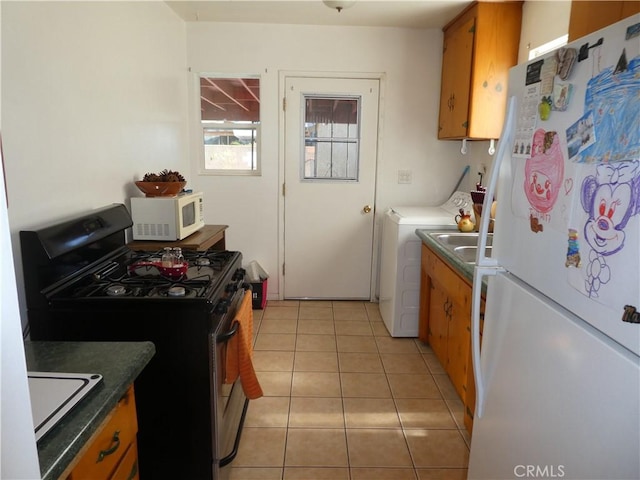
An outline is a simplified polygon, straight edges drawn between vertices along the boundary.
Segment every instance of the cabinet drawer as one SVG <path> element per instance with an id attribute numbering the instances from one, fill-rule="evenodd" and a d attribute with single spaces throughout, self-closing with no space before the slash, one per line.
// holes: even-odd
<path id="1" fill-rule="evenodd" d="M 112 413 L 110 418 L 88 447 L 68 478 L 70 480 L 103 479 L 109 478 L 123 457 L 129 445 L 135 441 L 137 430 L 137 421 L 133 385 L 117 404 Z"/>
<path id="2" fill-rule="evenodd" d="M 137 452 L 137 443 L 134 441 L 127 450 L 123 458 L 110 480 L 139 480 Z"/>

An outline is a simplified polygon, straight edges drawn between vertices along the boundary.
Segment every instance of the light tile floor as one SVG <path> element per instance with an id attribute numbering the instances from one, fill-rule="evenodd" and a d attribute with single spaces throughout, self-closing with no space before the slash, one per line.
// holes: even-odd
<path id="1" fill-rule="evenodd" d="M 231 480 L 454 480 L 466 478 L 469 449 L 469 437 L 463 425 L 463 406 L 448 378 L 430 348 L 414 338 L 391 338 L 382 321 L 377 304 L 364 302 L 298 301 L 270 302 L 264 310 L 254 310 L 254 364 L 265 396 L 250 402 L 238 454 L 231 468 Z"/>

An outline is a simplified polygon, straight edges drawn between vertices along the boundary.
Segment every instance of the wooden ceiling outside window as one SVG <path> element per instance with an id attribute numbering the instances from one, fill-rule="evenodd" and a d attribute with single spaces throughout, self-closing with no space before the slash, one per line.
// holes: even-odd
<path id="1" fill-rule="evenodd" d="M 354 98 L 342 98 L 332 97 L 328 98 L 318 97 L 306 97 L 305 121 L 309 123 L 323 123 L 346 124 L 353 125 L 357 124 L 358 118 L 358 101 Z"/>
<path id="2" fill-rule="evenodd" d="M 201 93 L 201 112 L 203 121 L 211 120 L 220 121 L 243 121 L 260 122 L 260 80 L 256 78 L 227 78 L 201 77 L 200 81 Z"/>

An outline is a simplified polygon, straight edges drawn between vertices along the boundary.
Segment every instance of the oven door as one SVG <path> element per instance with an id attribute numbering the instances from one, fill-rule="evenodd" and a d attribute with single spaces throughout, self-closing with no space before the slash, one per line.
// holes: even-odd
<path id="1" fill-rule="evenodd" d="M 231 384 L 224 383 L 226 364 L 227 346 L 233 337 L 238 334 L 239 325 L 235 321 L 236 313 L 245 294 L 251 295 L 251 291 L 240 288 L 234 294 L 227 312 L 217 327 L 212 343 L 215 347 L 214 368 L 214 380 L 213 385 L 215 390 L 212 395 L 215 411 L 212 417 L 216 423 L 213 427 L 215 448 L 214 457 L 216 463 L 213 467 L 214 471 L 214 478 L 224 479 L 229 477 L 230 468 L 223 468 L 233 461 L 237 453 L 248 404 L 248 400 L 244 393 L 240 378 Z"/>

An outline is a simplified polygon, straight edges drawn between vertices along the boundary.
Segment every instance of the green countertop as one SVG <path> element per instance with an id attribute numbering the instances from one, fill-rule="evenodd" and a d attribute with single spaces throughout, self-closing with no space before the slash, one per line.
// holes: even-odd
<path id="1" fill-rule="evenodd" d="M 466 263 L 428 234 L 438 232 L 447 232 L 447 230 L 442 228 L 432 229 L 423 228 L 421 229 L 416 229 L 415 233 L 422 241 L 426 245 L 433 250 L 439 255 L 457 272 L 471 284 L 473 284 L 474 264 Z M 482 289 L 482 294 L 486 295 L 486 280 L 483 280 Z M 457 230 L 449 230 L 449 232 L 457 232 Z"/>
<path id="2" fill-rule="evenodd" d="M 150 342 L 68 342 L 26 341 L 25 348 L 27 371 L 34 371 L 80 373 L 100 373 L 103 377 L 102 382 L 93 390 L 68 414 L 37 443 L 42 480 L 58 479 L 86 443 L 99 427 L 122 396 L 151 359 L 155 353 L 155 346 Z"/>

